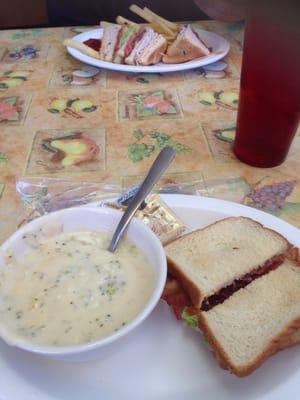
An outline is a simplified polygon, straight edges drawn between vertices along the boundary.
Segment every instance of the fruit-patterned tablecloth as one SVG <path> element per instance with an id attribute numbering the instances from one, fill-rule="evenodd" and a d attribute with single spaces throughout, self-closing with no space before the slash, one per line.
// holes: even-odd
<path id="1" fill-rule="evenodd" d="M 203 195 L 223 198 L 248 204 L 278 215 L 296 226 L 300 226 L 300 184 L 299 179 L 300 157 L 300 131 L 296 136 L 287 161 L 279 167 L 268 169 L 252 168 L 240 162 L 234 157 L 231 148 L 235 133 L 235 125 L 239 88 L 243 34 L 243 25 L 208 21 L 197 22 L 201 28 L 216 32 L 230 40 L 231 50 L 224 60 L 214 65 L 185 72 L 165 74 L 131 74 L 108 71 L 88 67 L 69 57 L 62 43 L 64 38 L 70 37 L 90 27 L 78 27 L 0 31 L 0 241 L 4 240 L 18 225 L 22 206 L 16 190 L 16 180 L 32 177 L 45 177 L 84 182 L 117 182 L 123 187 L 139 182 L 160 149 L 167 144 L 176 148 L 177 155 L 162 183 L 195 187 Z"/>

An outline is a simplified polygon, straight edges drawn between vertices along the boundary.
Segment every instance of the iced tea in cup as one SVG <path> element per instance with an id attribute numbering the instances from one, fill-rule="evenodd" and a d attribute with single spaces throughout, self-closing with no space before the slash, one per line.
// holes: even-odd
<path id="1" fill-rule="evenodd" d="M 280 164 L 285 160 L 299 123 L 300 115 L 300 0 L 262 0 L 256 2 L 248 12 L 245 32 L 237 125 L 236 137 L 233 149 L 237 157 L 242 161 L 255 167 L 273 167 Z"/>

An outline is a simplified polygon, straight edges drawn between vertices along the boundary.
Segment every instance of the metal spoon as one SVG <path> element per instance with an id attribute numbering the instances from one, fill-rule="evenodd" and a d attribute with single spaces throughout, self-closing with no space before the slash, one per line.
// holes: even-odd
<path id="1" fill-rule="evenodd" d="M 135 213 L 143 201 L 150 192 L 176 155 L 176 153 L 171 147 L 165 146 L 167 147 L 163 148 L 153 163 L 139 189 L 135 195 L 131 200 L 116 229 L 113 236 L 108 248 L 109 251 L 114 252 L 122 235 L 124 232 Z"/>

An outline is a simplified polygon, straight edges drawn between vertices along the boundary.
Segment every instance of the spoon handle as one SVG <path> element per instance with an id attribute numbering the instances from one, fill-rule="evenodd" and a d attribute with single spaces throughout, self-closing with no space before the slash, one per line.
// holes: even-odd
<path id="1" fill-rule="evenodd" d="M 135 213 L 143 201 L 150 192 L 176 155 L 176 152 L 172 148 L 167 146 L 168 147 L 163 148 L 153 163 L 139 189 L 135 195 L 131 200 L 118 225 L 115 231 L 112 239 L 108 248 L 109 251 L 114 252 L 121 237 Z"/>

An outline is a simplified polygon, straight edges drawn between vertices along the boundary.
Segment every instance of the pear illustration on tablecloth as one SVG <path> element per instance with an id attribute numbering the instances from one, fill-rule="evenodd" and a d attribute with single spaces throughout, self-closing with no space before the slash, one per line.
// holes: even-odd
<path id="1" fill-rule="evenodd" d="M 82 118 L 82 113 L 89 113 L 93 112 L 97 110 L 97 106 L 93 104 L 92 100 L 86 99 L 82 99 L 78 98 L 72 99 L 59 98 L 55 98 L 51 100 L 50 107 L 48 108 L 48 112 L 55 114 L 64 112 L 69 115 L 74 116 L 72 117 Z"/>
<path id="2" fill-rule="evenodd" d="M 67 167 L 78 165 L 82 163 L 92 161 L 100 151 L 99 147 L 95 141 L 85 136 L 81 132 L 54 138 L 50 138 L 43 141 L 42 145 L 44 149 L 53 154 L 50 160 L 54 163 L 60 163 L 62 167 L 66 168 Z"/>
<path id="3" fill-rule="evenodd" d="M 0 77 L 0 92 L 2 89 L 2 91 L 19 86 L 27 80 L 31 73 L 31 71 L 25 71 L 19 70 L 21 71 L 8 71 L 3 74 L 4 75 Z"/>

